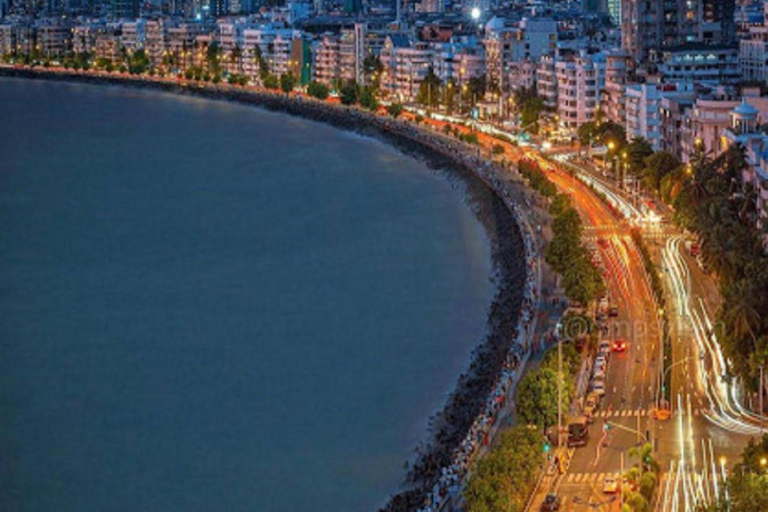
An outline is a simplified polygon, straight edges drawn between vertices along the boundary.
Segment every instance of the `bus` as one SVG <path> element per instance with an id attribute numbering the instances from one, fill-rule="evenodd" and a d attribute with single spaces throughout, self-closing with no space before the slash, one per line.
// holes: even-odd
<path id="1" fill-rule="evenodd" d="M 588 420 L 586 416 L 581 416 L 574 419 L 568 424 L 568 447 L 586 446 L 588 439 Z"/>

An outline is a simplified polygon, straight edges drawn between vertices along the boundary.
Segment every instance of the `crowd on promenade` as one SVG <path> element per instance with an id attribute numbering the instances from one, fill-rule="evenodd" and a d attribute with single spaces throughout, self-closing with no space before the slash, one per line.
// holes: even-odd
<path id="1" fill-rule="evenodd" d="M 344 107 L 313 100 L 298 101 L 294 98 L 270 92 L 208 86 L 190 89 L 181 84 L 143 79 L 131 80 L 131 84 L 176 92 L 188 92 L 206 97 L 249 103 L 363 133 L 383 137 L 404 151 L 422 157 L 433 167 L 453 170 L 480 178 L 493 191 L 479 213 L 480 219 L 492 232 L 494 258 L 498 275 L 496 295 L 489 309 L 487 338 L 475 349 L 469 370 L 461 375 L 443 410 L 435 416 L 431 424 L 432 437 L 425 447 L 419 449 L 408 473 L 406 489 L 393 497 L 381 510 L 385 512 L 433 512 L 442 509 L 447 502 L 457 498 L 471 462 L 481 447 L 489 442 L 491 429 L 510 398 L 509 391 L 519 377 L 521 363 L 529 354 L 538 306 L 539 252 L 538 240 L 528 221 L 530 203 L 523 188 L 510 181 L 508 172 L 499 165 L 481 157 L 479 148 L 444 135 L 421 128 L 407 121 L 380 116 L 351 107 Z M 72 75 L 76 80 L 115 84 L 125 83 L 120 78 L 81 75 Z M 56 79 L 63 74 L 6 69 L 1 73 L 33 77 L 37 74 Z"/>
<path id="2" fill-rule="evenodd" d="M 518 378 L 521 370 L 520 364 L 530 350 L 538 304 L 538 241 L 528 221 L 528 213 L 520 204 L 530 204 L 521 190 L 507 179 L 505 171 L 498 165 L 475 156 L 471 147 L 438 134 L 431 134 L 399 121 L 387 121 L 398 124 L 398 131 L 414 137 L 441 153 L 469 168 L 489 186 L 505 204 L 519 230 L 525 258 L 524 287 L 518 286 L 520 281 L 507 274 L 508 282 L 499 283 L 498 294 L 489 314 L 490 331 L 485 344 L 479 347 L 468 373 L 461 376 L 457 388 L 440 417 L 442 421 L 429 448 L 419 451 L 416 462 L 409 475 L 410 483 L 427 487 L 426 497 L 414 489 L 394 498 L 385 510 L 433 512 L 442 509 L 447 503 L 458 499 L 470 464 L 480 448 L 488 443 L 492 427 L 500 420 L 500 413 L 512 397 L 509 392 Z M 502 254 L 502 258 L 520 257 L 519 250 Z M 502 265 L 509 264 L 520 265 L 518 260 L 514 262 L 496 262 Z M 522 288 L 522 301 L 518 294 Z"/>

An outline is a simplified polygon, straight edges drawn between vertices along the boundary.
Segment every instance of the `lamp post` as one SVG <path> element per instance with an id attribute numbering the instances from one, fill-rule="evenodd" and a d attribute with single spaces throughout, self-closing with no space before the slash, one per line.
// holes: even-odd
<path id="1" fill-rule="evenodd" d="M 613 141 L 609 141 L 607 145 L 608 149 L 604 159 L 603 158 L 604 167 L 604 171 L 607 171 L 607 165 L 608 159 L 611 153 L 615 147 L 615 143 Z"/>
<path id="2" fill-rule="evenodd" d="M 666 375 L 670 372 L 671 369 L 693 358 L 692 356 L 688 356 L 676 362 L 671 365 L 663 372 L 662 377 L 661 384 L 658 395 L 661 396 L 663 390 L 665 386 L 666 379 Z M 663 360 L 662 365 L 663 367 Z"/>

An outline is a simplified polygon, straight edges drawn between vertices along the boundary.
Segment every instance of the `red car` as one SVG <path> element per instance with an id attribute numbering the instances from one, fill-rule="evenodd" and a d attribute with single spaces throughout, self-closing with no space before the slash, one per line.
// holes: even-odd
<path id="1" fill-rule="evenodd" d="M 615 352 L 622 352 L 626 350 L 627 348 L 627 342 L 624 340 L 614 340 L 612 344 L 612 350 Z"/>

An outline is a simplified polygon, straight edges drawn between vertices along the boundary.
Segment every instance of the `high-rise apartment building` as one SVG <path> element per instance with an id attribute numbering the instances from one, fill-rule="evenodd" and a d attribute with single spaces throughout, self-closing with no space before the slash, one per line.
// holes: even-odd
<path id="1" fill-rule="evenodd" d="M 112 0 L 111 5 L 111 14 L 116 19 L 133 19 L 138 17 L 140 9 L 139 8 L 140 3 L 139 0 Z"/>
<path id="2" fill-rule="evenodd" d="M 658 59 L 662 50 L 688 43 L 698 43 L 724 45 L 735 44 L 735 25 L 734 18 L 735 0 L 622 0 L 621 7 L 622 45 L 643 68 Z"/>

